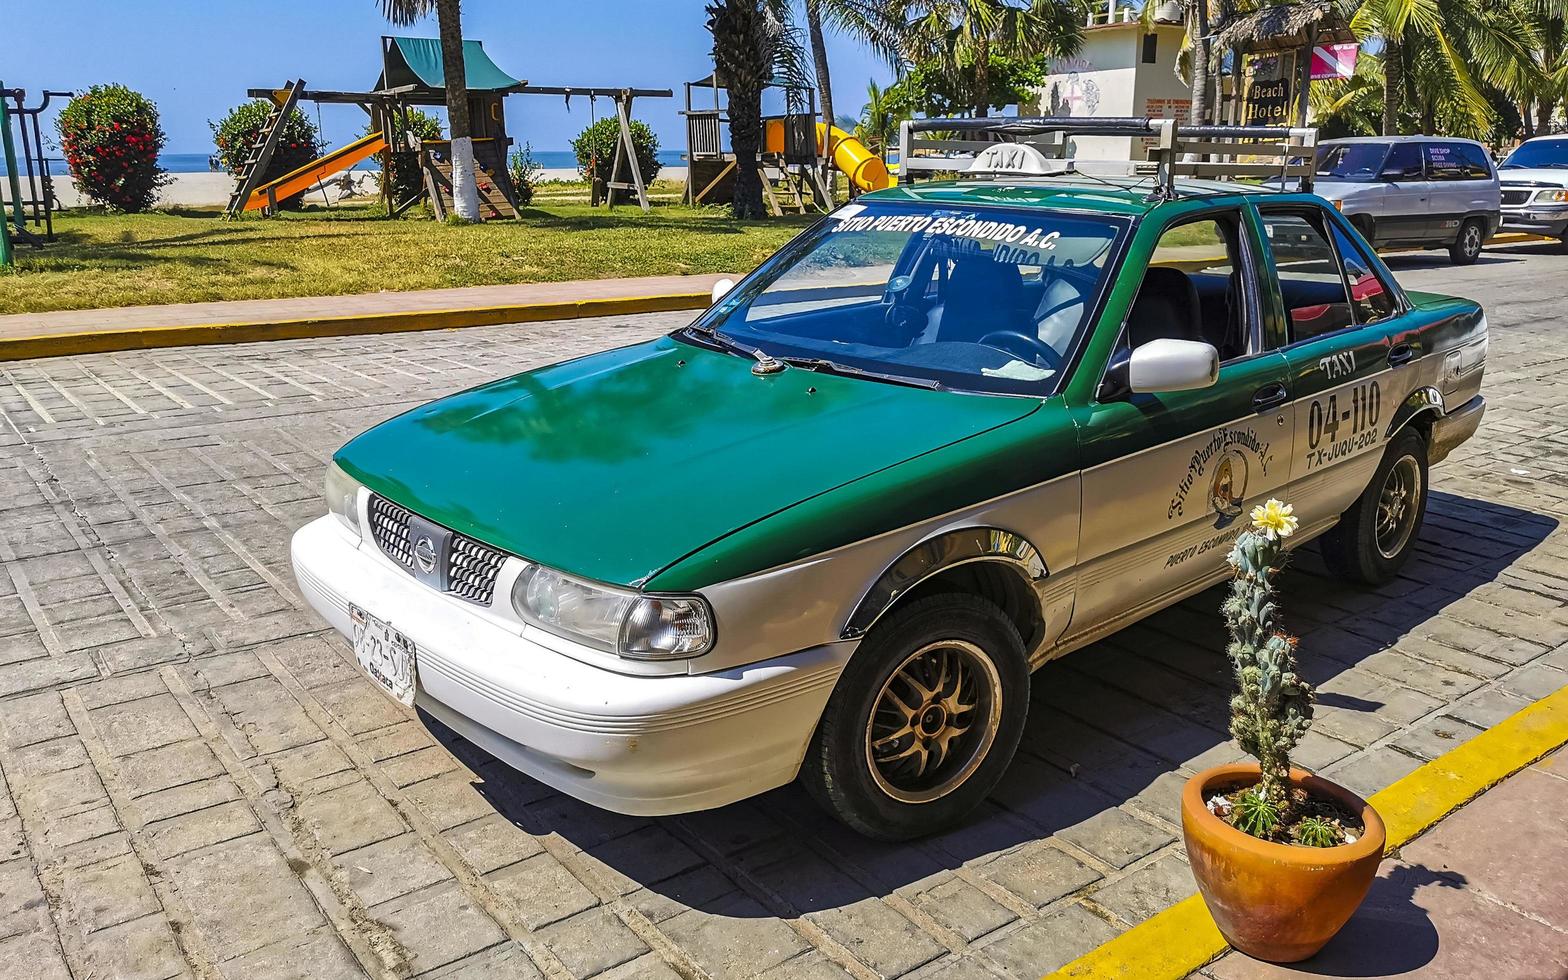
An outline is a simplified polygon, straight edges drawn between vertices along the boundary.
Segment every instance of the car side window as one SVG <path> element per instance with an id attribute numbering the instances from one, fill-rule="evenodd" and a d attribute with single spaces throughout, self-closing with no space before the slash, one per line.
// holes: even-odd
<path id="1" fill-rule="evenodd" d="M 1426 179 L 1420 143 L 1400 142 L 1392 144 L 1379 176 L 1382 181 L 1409 181 Z"/>
<path id="2" fill-rule="evenodd" d="M 1488 179 L 1492 174 L 1480 148 L 1467 143 L 1434 142 L 1425 144 L 1424 149 L 1428 179 L 1436 181 Z"/>
<path id="3" fill-rule="evenodd" d="M 1239 216 L 1229 212 L 1180 223 L 1164 230 L 1158 240 L 1128 318 L 1126 343 L 1130 348 L 1161 338 L 1202 341 L 1214 345 L 1222 361 L 1251 353 L 1251 321 L 1247 288 L 1241 273 L 1241 240 Z"/>
<path id="4" fill-rule="evenodd" d="M 1377 274 L 1362 248 L 1335 224 L 1332 230 L 1347 282 L 1355 322 L 1360 325 L 1379 322 L 1396 314 L 1397 307 L 1393 294 Z"/>
<path id="5" fill-rule="evenodd" d="M 1323 230 L 1320 219 L 1298 212 L 1265 212 L 1261 216 L 1277 275 L 1280 292 L 1287 317 L 1290 343 L 1294 343 L 1353 326 L 1355 319 L 1346 280 L 1334 250 Z"/>

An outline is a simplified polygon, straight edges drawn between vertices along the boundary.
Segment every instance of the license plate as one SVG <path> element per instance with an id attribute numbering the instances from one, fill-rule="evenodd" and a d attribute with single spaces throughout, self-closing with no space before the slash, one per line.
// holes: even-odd
<path id="1" fill-rule="evenodd" d="M 353 632 L 353 645 L 356 657 L 363 669 L 392 696 L 407 705 L 414 703 L 415 663 L 416 655 L 414 643 L 387 623 L 352 604 L 350 610 Z"/>

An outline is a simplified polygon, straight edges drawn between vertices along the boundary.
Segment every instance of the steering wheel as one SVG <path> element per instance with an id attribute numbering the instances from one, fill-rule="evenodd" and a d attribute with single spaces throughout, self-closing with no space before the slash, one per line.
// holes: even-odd
<path id="1" fill-rule="evenodd" d="M 1044 366 L 1056 371 L 1060 370 L 1063 362 L 1061 356 L 1052 348 L 1037 338 L 1018 330 L 1004 329 L 990 332 L 980 338 L 979 343 L 1013 354 L 1020 354 L 1019 349 L 1000 342 L 1017 342 L 1027 349 L 1026 357 L 1033 356 L 1044 362 Z"/>
<path id="2" fill-rule="evenodd" d="M 927 314 L 916 305 L 899 302 L 895 302 L 888 305 L 884 314 L 884 322 L 894 336 L 903 340 L 906 344 L 927 327 Z"/>

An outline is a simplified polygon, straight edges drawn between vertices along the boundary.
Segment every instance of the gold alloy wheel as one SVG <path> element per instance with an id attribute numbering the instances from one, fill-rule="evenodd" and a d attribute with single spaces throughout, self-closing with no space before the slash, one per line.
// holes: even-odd
<path id="1" fill-rule="evenodd" d="M 867 763 L 876 784 L 894 800 L 914 804 L 933 802 L 962 785 L 984 761 L 995 738 L 1002 711 L 1001 678 L 993 662 L 974 644 L 960 640 L 942 640 L 925 645 L 904 660 L 883 685 L 874 702 L 865 739 Z"/>
<path id="2" fill-rule="evenodd" d="M 1421 471 L 1414 457 L 1407 455 L 1400 458 L 1388 473 L 1378 501 L 1375 530 L 1376 546 L 1386 560 L 1397 556 L 1410 539 L 1419 510 L 1423 491 Z"/>

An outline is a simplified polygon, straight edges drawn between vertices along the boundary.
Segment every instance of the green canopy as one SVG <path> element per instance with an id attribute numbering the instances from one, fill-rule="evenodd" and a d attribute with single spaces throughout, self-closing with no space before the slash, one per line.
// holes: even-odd
<path id="1" fill-rule="evenodd" d="M 377 89 L 386 90 L 409 86 L 438 91 L 444 89 L 444 64 L 440 41 L 432 38 L 384 37 L 384 71 Z M 490 58 L 479 40 L 463 40 L 463 54 L 467 88 L 471 91 L 505 91 L 524 87 L 527 83 L 503 72 Z"/>

